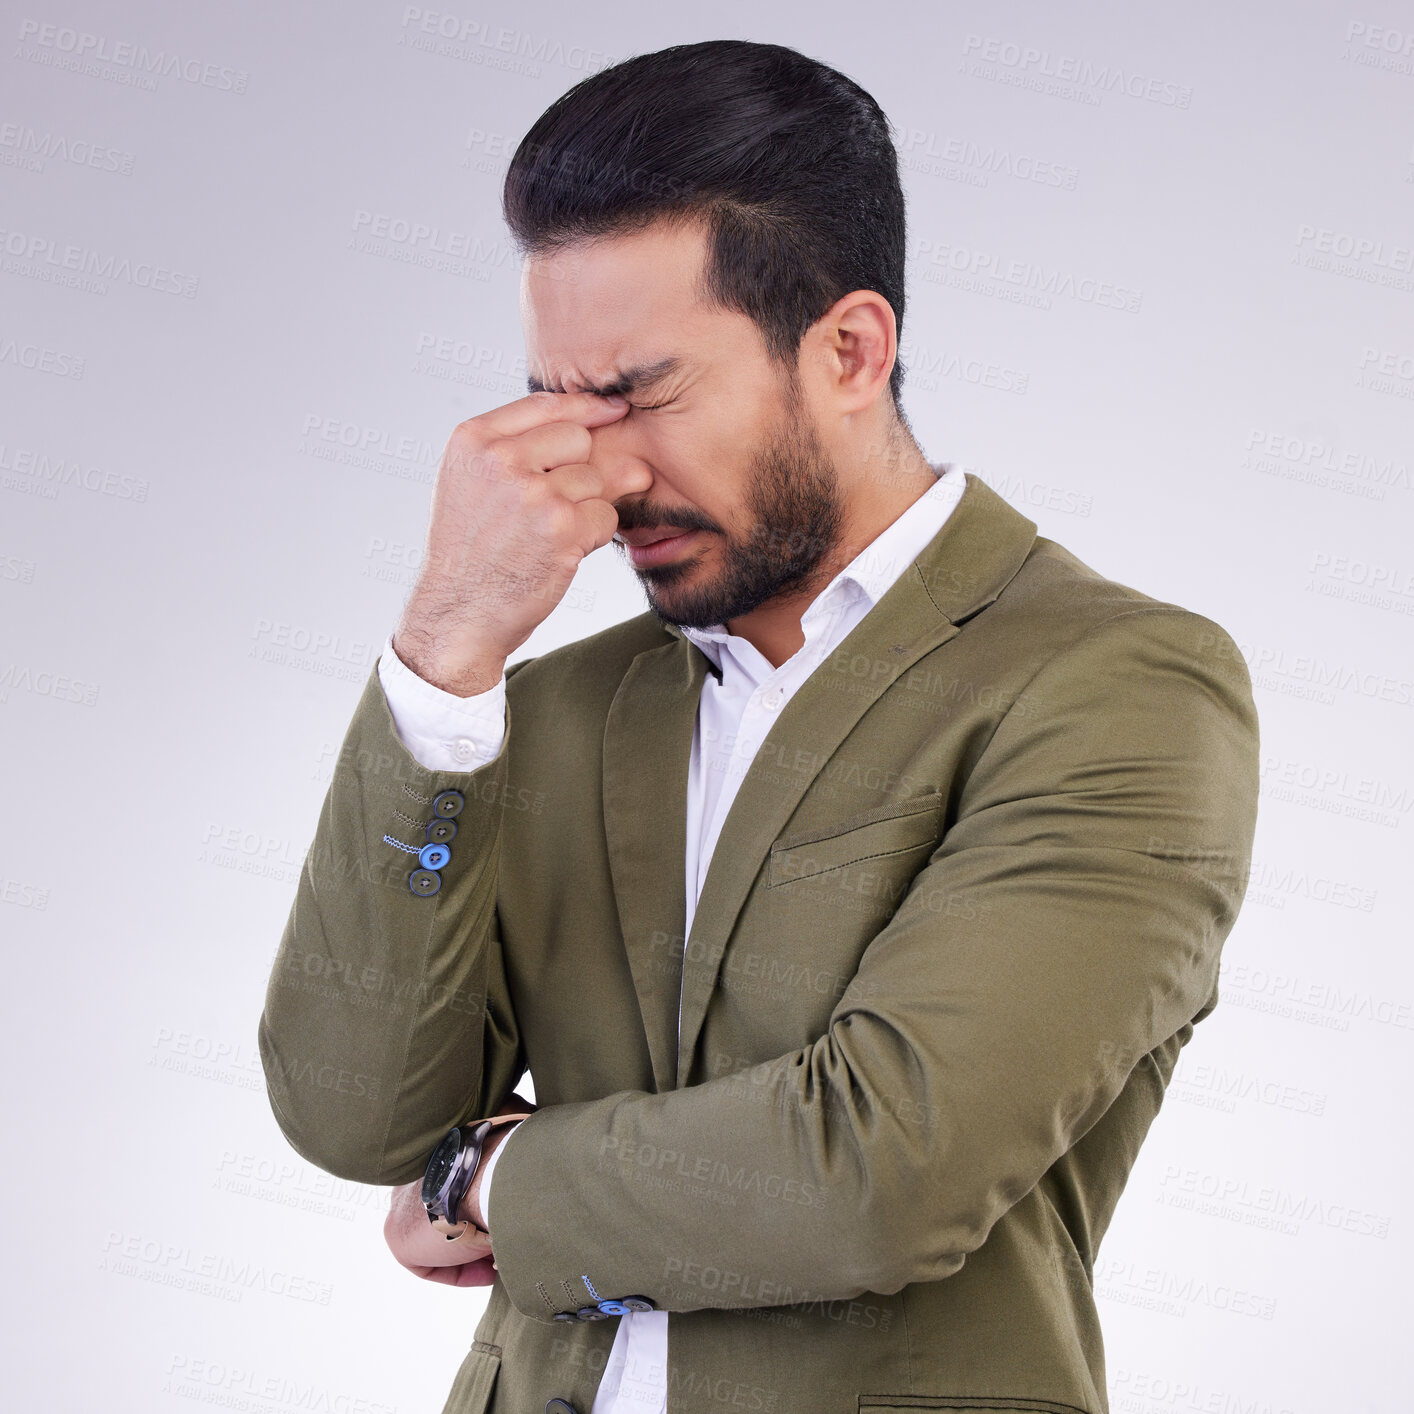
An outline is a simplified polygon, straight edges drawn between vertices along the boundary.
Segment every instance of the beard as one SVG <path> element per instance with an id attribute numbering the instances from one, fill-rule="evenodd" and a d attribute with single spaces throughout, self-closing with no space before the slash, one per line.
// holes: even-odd
<path id="1" fill-rule="evenodd" d="M 768 442 L 754 453 L 749 471 L 747 506 L 752 518 L 749 530 L 738 540 L 710 522 L 677 515 L 661 520 L 635 513 L 628 526 L 665 524 L 715 532 L 721 547 L 720 568 L 708 583 L 690 584 L 702 556 L 691 556 L 680 562 L 634 571 L 644 588 L 650 608 L 660 622 L 701 629 L 724 625 L 778 596 L 807 595 L 820 564 L 839 542 L 844 524 L 844 508 L 836 466 L 819 442 L 813 423 L 804 415 L 794 368 L 786 382 L 782 416 Z"/>

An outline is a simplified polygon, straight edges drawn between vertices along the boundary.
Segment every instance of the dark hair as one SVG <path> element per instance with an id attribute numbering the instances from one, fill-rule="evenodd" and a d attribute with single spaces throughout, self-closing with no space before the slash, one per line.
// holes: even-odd
<path id="1" fill-rule="evenodd" d="M 860 287 L 875 290 L 891 304 L 901 337 L 905 302 L 905 206 L 888 119 L 872 96 L 845 75 L 786 46 L 735 40 L 716 40 L 670 47 L 625 60 L 581 80 L 547 108 L 522 139 L 506 172 L 503 215 L 522 256 L 552 252 L 580 239 L 628 234 L 660 220 L 706 221 L 708 249 L 700 295 L 709 304 L 741 311 L 761 328 L 769 356 L 794 372 L 802 335 L 840 296 Z M 888 384 L 897 410 L 904 369 L 897 359 Z"/>

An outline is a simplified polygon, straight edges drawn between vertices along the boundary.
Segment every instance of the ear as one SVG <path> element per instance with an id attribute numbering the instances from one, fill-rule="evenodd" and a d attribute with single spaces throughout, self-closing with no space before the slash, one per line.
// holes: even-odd
<path id="1" fill-rule="evenodd" d="M 817 380 L 813 393 L 843 414 L 867 409 L 886 391 L 897 354 L 897 322 L 891 304 L 876 291 L 861 288 L 842 297 L 807 332 L 802 343 L 802 377 Z"/>

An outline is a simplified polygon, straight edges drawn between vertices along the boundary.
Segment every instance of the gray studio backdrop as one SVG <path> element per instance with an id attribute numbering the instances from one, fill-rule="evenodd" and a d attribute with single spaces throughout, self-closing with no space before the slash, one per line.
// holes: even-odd
<path id="1" fill-rule="evenodd" d="M 905 406 L 930 459 L 962 461 L 1100 572 L 1213 617 L 1235 636 L 1252 669 L 1263 727 L 1262 811 L 1248 901 L 1225 950 L 1219 1009 L 1195 1033 L 1100 1254 L 1096 1275 L 1116 1411 L 1376 1411 L 1406 1409 L 1407 1085 L 1414 1030 L 1408 858 L 1414 837 L 1414 557 L 1414 11 L 1388 0 L 1184 4 L 720 4 L 710 7 L 375 3 L 19 4 L 0 20 L 0 725 L 7 804 L 0 871 L 10 1224 L 5 1289 L 9 1408 L 186 1414 L 204 1405 L 281 1414 L 439 1411 L 486 1295 L 418 1281 L 393 1263 L 380 1233 L 388 1193 L 330 1179 L 291 1153 L 268 1110 L 254 1035 L 268 973 L 345 724 L 416 571 L 437 457 L 456 422 L 523 393 L 516 261 L 498 217 L 501 176 L 520 135 L 554 97 L 606 63 L 672 43 L 727 36 L 784 42 L 844 69 L 876 95 L 898 128 L 911 220 Z M 605 547 L 523 651 L 543 652 L 643 610 L 634 577 Z"/>

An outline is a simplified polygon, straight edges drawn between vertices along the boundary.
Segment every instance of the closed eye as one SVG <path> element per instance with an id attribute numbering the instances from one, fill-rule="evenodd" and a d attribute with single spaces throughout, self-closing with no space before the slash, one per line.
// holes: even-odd
<path id="1" fill-rule="evenodd" d="M 631 409 L 635 410 L 646 411 L 656 410 L 670 405 L 672 400 L 669 400 L 663 404 L 653 405 L 648 405 L 630 404 Z"/>

